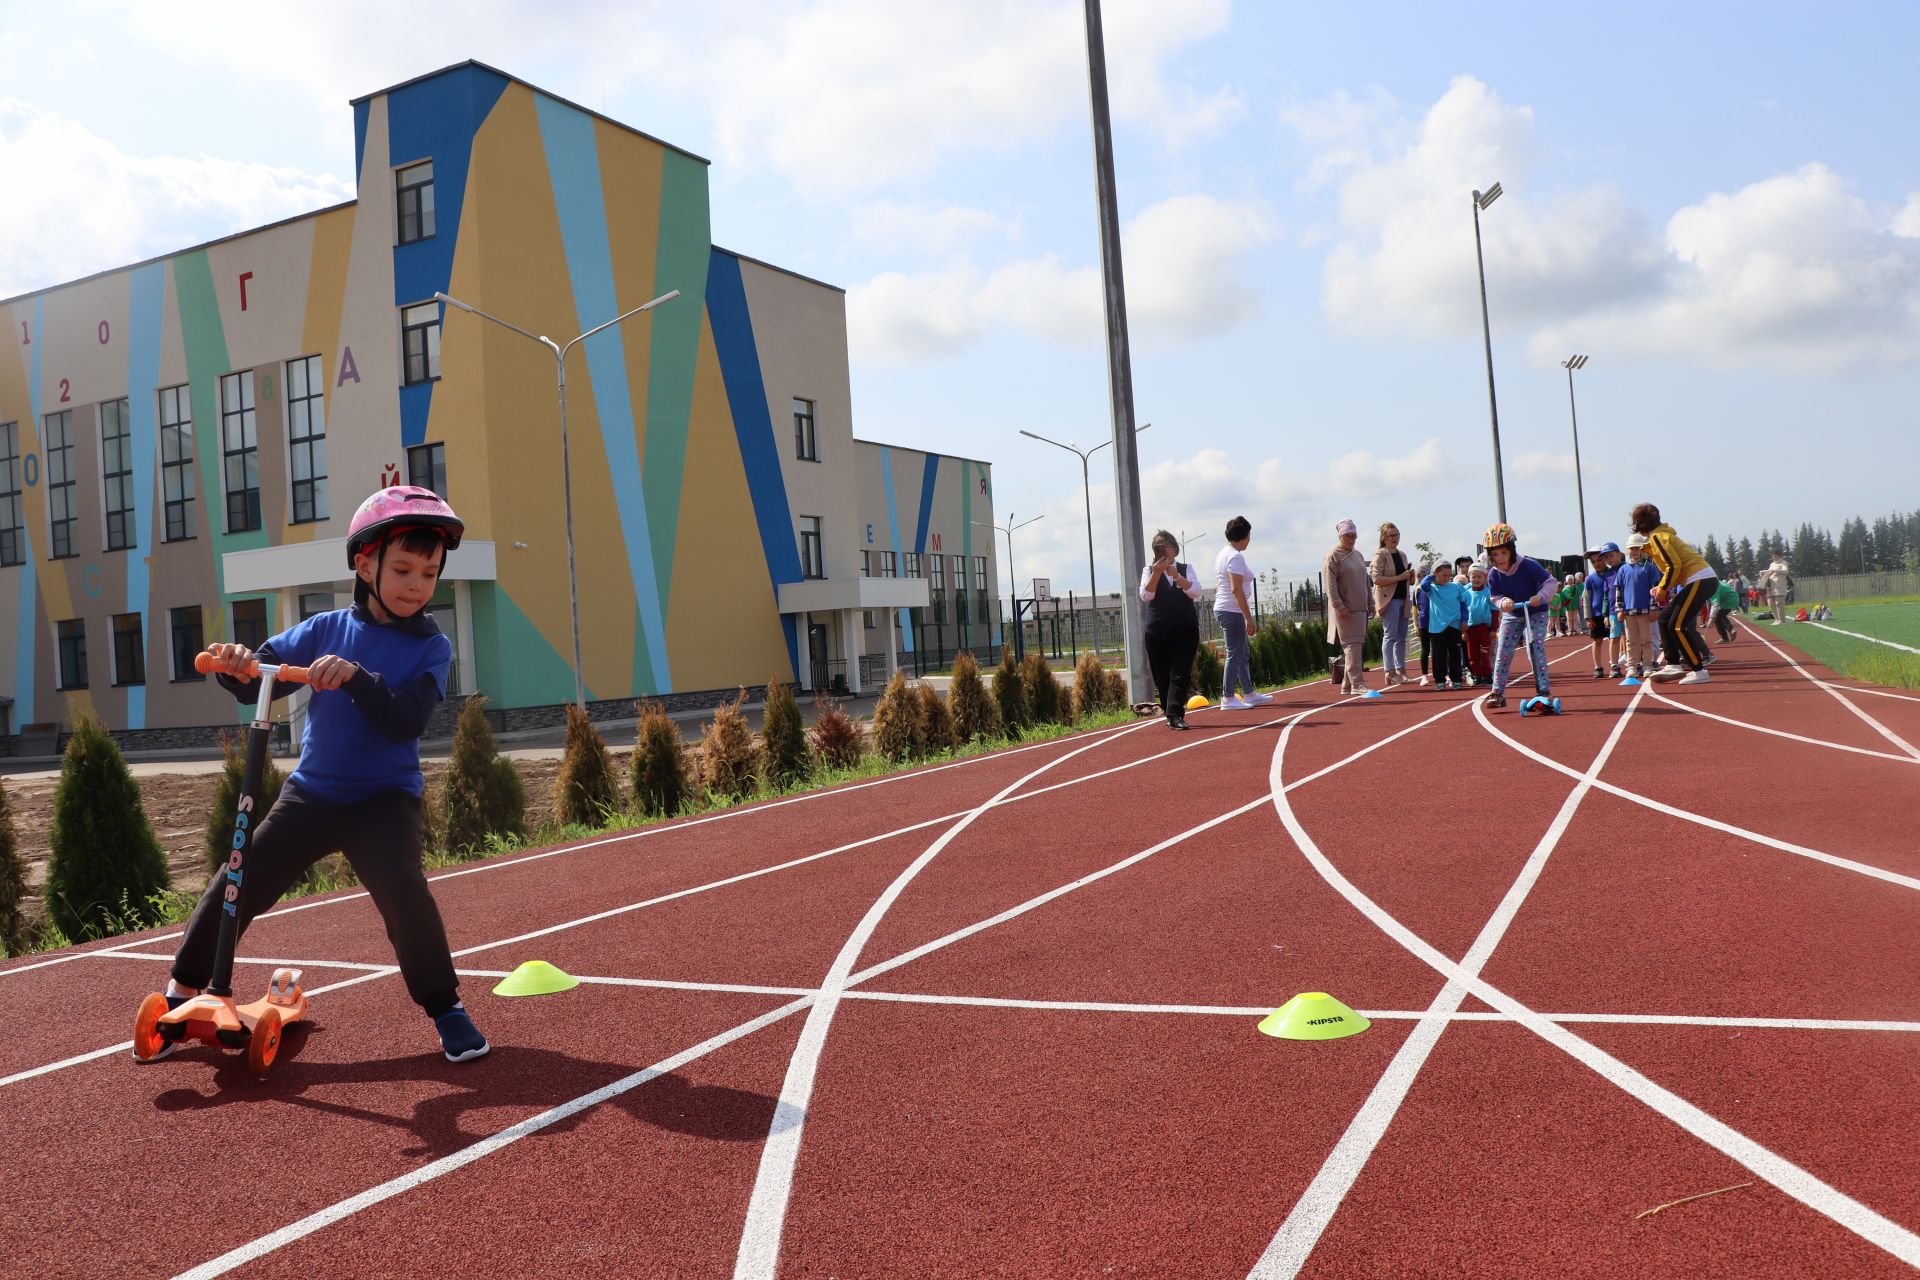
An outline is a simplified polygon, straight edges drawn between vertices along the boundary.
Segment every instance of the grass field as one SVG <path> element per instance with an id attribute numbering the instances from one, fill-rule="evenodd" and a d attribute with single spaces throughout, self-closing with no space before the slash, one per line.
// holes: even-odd
<path id="1" fill-rule="evenodd" d="M 1920 688 L 1920 654 L 1906 653 L 1855 636 L 1870 637 L 1920 649 L 1920 600 L 1840 606 L 1826 625 L 1855 635 L 1845 635 L 1816 626 L 1790 622 L 1782 625 L 1776 633 L 1834 670 L 1852 678 L 1886 686 L 1911 689 Z"/>

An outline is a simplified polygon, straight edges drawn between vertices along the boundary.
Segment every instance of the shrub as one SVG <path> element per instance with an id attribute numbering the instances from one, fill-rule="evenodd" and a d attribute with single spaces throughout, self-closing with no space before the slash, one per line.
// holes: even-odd
<path id="1" fill-rule="evenodd" d="M 205 833 L 205 863 L 210 874 L 225 864 L 230 853 L 237 805 L 243 780 L 246 733 L 240 730 L 229 730 L 220 735 L 223 763 Z M 260 795 L 255 797 L 255 807 L 249 818 L 250 826 L 256 829 L 277 801 L 286 776 L 269 754 L 264 763 Z"/>
<path id="2" fill-rule="evenodd" d="M 1029 654 L 1020 665 L 1019 671 L 1026 698 L 1030 724 L 1041 725 L 1066 722 L 1071 716 L 1071 705 L 1063 707 L 1058 682 L 1044 657 L 1038 652 Z"/>
<path id="3" fill-rule="evenodd" d="M 1223 685 L 1224 669 L 1221 657 L 1210 642 L 1202 640 L 1196 650 L 1193 669 L 1192 688 L 1216 702 L 1220 697 Z"/>
<path id="4" fill-rule="evenodd" d="M 803 779 L 811 772 L 811 762 L 803 718 L 790 686 L 775 676 L 768 683 L 760 750 L 760 775 L 770 787 L 778 788 Z"/>
<path id="5" fill-rule="evenodd" d="M 1117 710 L 1129 707 L 1131 703 L 1128 675 L 1126 671 L 1117 666 L 1108 668 L 1104 675 L 1104 706 Z"/>
<path id="6" fill-rule="evenodd" d="M 620 808 L 619 784 L 605 743 L 593 726 L 584 708 L 575 703 L 567 706 L 567 725 L 563 758 L 553 788 L 552 795 L 557 820 L 563 824 L 578 824 L 595 827 L 605 823 L 608 815 Z"/>
<path id="7" fill-rule="evenodd" d="M 816 717 L 810 733 L 813 750 L 828 767 L 849 770 L 858 764 L 865 751 L 864 733 L 859 723 L 845 713 L 830 695 L 821 694 L 816 696 Z"/>
<path id="8" fill-rule="evenodd" d="M 948 703 L 931 685 L 923 684 L 919 690 L 919 712 L 925 753 L 930 754 L 950 750 L 957 744 L 957 734 Z"/>
<path id="9" fill-rule="evenodd" d="M 742 711 L 746 693 L 742 690 L 735 699 L 716 708 L 712 719 L 703 728 L 700 746 L 699 781 L 706 790 L 717 797 L 740 798 L 750 794 L 756 787 L 754 741 Z"/>
<path id="10" fill-rule="evenodd" d="M 996 736 L 999 731 L 999 710 L 989 697 L 979 674 L 977 663 L 970 652 L 962 650 L 955 658 L 947 705 L 950 712 L 956 742 L 964 743 L 978 738 Z"/>
<path id="11" fill-rule="evenodd" d="M 140 792 L 115 742 L 98 721 L 82 714 L 68 743 L 55 793 L 45 899 L 49 920 L 75 943 L 122 927 L 139 928 L 155 921 L 154 899 L 170 888 L 170 876 L 163 850 L 141 805 Z"/>
<path id="12" fill-rule="evenodd" d="M 673 816 L 685 804 L 692 786 L 684 738 L 661 704 L 653 700 L 636 704 L 639 716 L 630 773 L 631 790 L 636 808 L 647 816 Z"/>
<path id="13" fill-rule="evenodd" d="M 4 780 L 0 780 L 0 955 L 12 956 L 24 953 L 29 945 L 28 928 L 20 906 L 26 890 L 27 870 L 24 857 L 19 850 Z"/>
<path id="14" fill-rule="evenodd" d="M 924 753 L 925 741 L 918 695 L 907 688 L 905 673 L 896 670 L 875 706 L 872 729 L 874 748 L 886 760 L 898 762 L 916 758 Z"/>
<path id="15" fill-rule="evenodd" d="M 1071 708 L 1074 718 L 1082 719 L 1101 710 L 1106 705 L 1107 695 L 1106 669 L 1097 654 L 1083 652 L 1076 663 L 1075 678 L 1071 693 Z"/>
<path id="16" fill-rule="evenodd" d="M 478 695 L 467 699 L 457 722 L 448 771 L 441 789 L 441 838 L 445 848 L 457 854 L 485 849 L 490 833 L 522 838 L 525 834 L 525 789 L 511 758 L 501 756 L 484 712 L 486 700 Z"/>
<path id="17" fill-rule="evenodd" d="M 1003 647 L 1002 659 L 993 676 L 992 690 L 1004 733 L 1010 738 L 1018 738 L 1022 730 L 1032 722 L 1030 707 L 1020 669 L 1016 663 L 1010 647 Z"/>

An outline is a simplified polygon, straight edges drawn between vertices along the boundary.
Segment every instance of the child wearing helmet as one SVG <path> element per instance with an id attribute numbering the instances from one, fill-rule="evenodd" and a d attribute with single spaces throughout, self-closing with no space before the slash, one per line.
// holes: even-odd
<path id="1" fill-rule="evenodd" d="M 1557 593 L 1560 586 L 1554 575 L 1533 560 L 1518 555 L 1516 534 L 1510 525 L 1496 522 L 1482 537 L 1491 563 L 1487 582 L 1500 623 L 1492 674 L 1493 687 L 1484 704 L 1494 709 L 1507 706 L 1505 692 L 1515 651 L 1523 642 L 1528 648 L 1537 695 L 1551 697 L 1545 646 L 1549 619 L 1542 609 Z"/>
<path id="2" fill-rule="evenodd" d="M 443 696 L 453 648 L 426 610 L 448 555 L 461 541 L 463 522 L 436 493 L 415 486 L 396 486 L 375 493 L 354 513 L 347 541 L 347 559 L 356 579 L 353 607 L 318 614 L 270 638 L 256 653 L 239 644 L 211 644 L 221 683 L 244 705 L 258 701 L 257 677 L 231 674 L 252 661 L 307 666 L 312 694 L 301 759 L 254 835 L 238 922 L 241 932 L 326 854 L 343 852 L 381 913 L 409 994 L 433 1020 L 446 1059 L 457 1062 L 482 1057 L 490 1048 L 461 1003 L 445 930 L 423 870 L 419 738 Z M 194 909 L 175 957 L 166 996 L 175 1005 L 209 982 L 225 882 L 215 879 Z M 276 698 L 292 686 L 275 684 Z"/>

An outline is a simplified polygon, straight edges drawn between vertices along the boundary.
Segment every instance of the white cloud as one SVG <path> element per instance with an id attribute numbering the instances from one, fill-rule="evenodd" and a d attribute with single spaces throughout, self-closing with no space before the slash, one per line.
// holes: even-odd
<path id="1" fill-rule="evenodd" d="M 1016 220 L 976 208 L 879 201 L 857 207 L 853 212 L 854 228 L 862 241 L 882 249 L 906 249 L 932 254 L 947 254 L 979 241 L 996 238 L 1014 240 L 1020 231 Z"/>
<path id="2" fill-rule="evenodd" d="M 1097 266 L 1070 267 L 1051 255 L 1013 261 L 984 274 L 970 264 L 917 274 L 888 273 L 848 290 L 850 344 L 855 360 L 908 361 L 953 354 L 997 329 L 1010 328 L 1063 345 L 1096 345 L 1103 339 L 1103 300 Z M 1170 344 L 1225 333 L 1259 314 L 1259 298 L 1241 264 L 1245 253 L 1272 238 L 1275 229 L 1257 207 L 1201 194 L 1177 196 L 1143 210 L 1122 232 L 1131 335 L 1142 344 Z"/>
<path id="3" fill-rule="evenodd" d="M 0 297 L 40 288 L 350 199 L 352 187 L 333 176 L 205 156 L 132 156 L 77 123 L 11 100 L 0 100 L 0 173 L 31 176 L 31 181 L 13 182 L 0 206 Z"/>
<path id="4" fill-rule="evenodd" d="M 1575 471 L 1574 460 L 1571 453 L 1557 453 L 1549 451 L 1531 451 L 1518 456 L 1508 465 L 1514 476 L 1522 480 L 1535 481 L 1549 480 L 1560 481 L 1573 479 Z"/>
<path id="5" fill-rule="evenodd" d="M 1344 499 L 1367 499 L 1398 491 L 1429 489 L 1448 484 L 1456 477 L 1457 467 L 1437 437 L 1430 437 L 1413 453 L 1382 458 L 1367 450 L 1355 450 L 1336 459 L 1330 467 L 1330 485 L 1333 492 Z"/>
<path id="6" fill-rule="evenodd" d="M 1909 196 L 1906 203 L 1894 220 L 1891 229 L 1895 235 L 1908 238 L 1920 238 L 1920 192 Z"/>

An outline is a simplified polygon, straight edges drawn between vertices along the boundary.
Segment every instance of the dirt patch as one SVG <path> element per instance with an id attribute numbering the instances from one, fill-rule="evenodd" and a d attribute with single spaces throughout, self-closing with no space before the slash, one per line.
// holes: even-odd
<path id="1" fill-rule="evenodd" d="M 218 773 L 157 774 L 137 778 L 143 806 L 166 855 L 174 889 L 196 893 L 205 883 L 205 833 L 219 779 Z M 30 918 L 41 915 L 40 891 L 46 875 L 56 777 L 24 779 L 8 778 L 5 783 L 18 841 L 28 866 L 28 893 L 22 907 Z M 554 820 L 550 792 L 560 764 L 559 759 L 515 759 L 527 793 L 528 828 L 536 829 Z M 440 780 L 448 769 L 446 760 L 423 761 L 429 803 L 438 804 Z M 616 755 L 615 768 L 625 773 L 626 759 Z"/>

